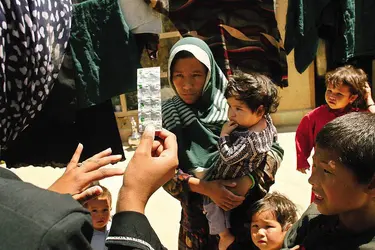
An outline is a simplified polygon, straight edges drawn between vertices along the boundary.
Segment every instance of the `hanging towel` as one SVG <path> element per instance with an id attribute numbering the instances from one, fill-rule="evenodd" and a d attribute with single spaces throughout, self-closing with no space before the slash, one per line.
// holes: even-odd
<path id="1" fill-rule="evenodd" d="M 135 40 L 124 20 L 118 1 L 114 0 L 91 0 L 73 5 L 73 15 L 71 37 L 70 42 L 74 64 L 77 76 L 76 83 L 79 107 L 84 108 L 95 105 L 118 95 L 136 90 L 136 69 L 140 67 L 140 59 Z"/>
<path id="2" fill-rule="evenodd" d="M 335 65 L 342 65 L 352 58 L 362 56 L 375 56 L 375 26 L 371 25 L 375 11 L 375 2 L 366 0 L 307 0 L 303 1 L 297 0 L 289 0 L 288 5 L 285 41 L 286 52 L 289 53 L 294 49 L 295 64 L 298 72 L 302 73 L 315 58 L 318 47 L 319 37 L 323 38 L 328 41 L 331 45 L 328 53 Z"/>

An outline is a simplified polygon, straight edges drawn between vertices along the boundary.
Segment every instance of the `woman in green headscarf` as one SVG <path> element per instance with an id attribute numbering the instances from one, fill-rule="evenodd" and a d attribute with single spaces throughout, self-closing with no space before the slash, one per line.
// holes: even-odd
<path id="1" fill-rule="evenodd" d="M 202 195 L 206 195 L 223 209 L 230 210 L 240 205 L 245 198 L 234 194 L 227 189 L 236 185 L 234 180 L 221 180 L 207 181 L 203 180 L 204 176 L 216 163 L 219 156 L 217 144 L 222 126 L 227 120 L 227 112 L 228 108 L 224 93 L 227 84 L 227 80 L 216 63 L 212 53 L 207 44 L 199 39 L 190 37 L 182 39 L 172 47 L 168 64 L 168 80 L 177 95 L 163 103 L 163 127 L 177 135 L 178 144 L 179 168 L 174 178 L 164 187 L 171 195 L 180 200 L 182 208 L 182 214 L 179 238 L 179 249 L 217 249 L 217 237 L 209 235 L 208 224 L 202 208 Z M 265 165 L 272 171 L 264 171 L 266 167 L 260 168 L 259 176 L 254 176 L 259 187 L 254 189 L 251 199 L 247 199 L 238 213 L 234 212 L 232 225 L 237 241 L 246 241 L 245 246 L 251 247 L 249 230 L 244 228 L 246 207 L 255 200 L 260 198 L 273 182 L 273 177 L 280 163 L 281 159 L 277 154 L 273 154 Z"/>

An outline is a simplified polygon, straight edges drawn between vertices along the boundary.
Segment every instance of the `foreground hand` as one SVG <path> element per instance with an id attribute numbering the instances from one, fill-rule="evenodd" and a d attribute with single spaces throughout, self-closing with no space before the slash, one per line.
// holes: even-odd
<path id="1" fill-rule="evenodd" d="M 235 187 L 236 183 L 231 180 L 212 180 L 214 181 L 209 181 L 204 184 L 208 187 L 206 187 L 206 190 L 208 190 L 207 195 L 213 202 L 221 208 L 226 211 L 230 210 L 240 205 L 245 199 L 245 197 L 236 195 L 227 189 L 227 187 Z"/>
<path id="2" fill-rule="evenodd" d="M 68 193 L 82 200 L 84 196 L 89 196 L 90 192 L 82 192 L 94 181 L 101 180 L 105 178 L 123 174 L 124 170 L 120 168 L 102 168 L 102 167 L 111 163 L 115 163 L 119 161 L 122 157 L 121 155 L 111 155 L 111 149 L 105 150 L 97 154 L 83 162 L 80 167 L 78 165 L 80 156 L 82 152 L 83 148 L 82 144 L 79 144 L 74 154 L 63 175 L 50 186 L 48 190 L 64 194 Z"/>
<path id="3" fill-rule="evenodd" d="M 238 127 L 238 123 L 237 125 L 234 121 L 230 121 L 226 122 L 223 126 L 221 132 L 221 136 L 220 134 L 221 138 L 223 136 L 228 136 L 234 129 Z"/>
<path id="4" fill-rule="evenodd" d="M 162 140 L 158 141 L 154 141 L 155 131 L 153 127 L 147 126 L 145 131 L 142 136 L 141 141 L 138 147 L 128 165 L 124 174 L 123 185 L 120 190 L 117 206 L 117 212 L 126 211 L 134 211 L 143 213 L 148 200 L 154 192 L 172 178 L 178 165 L 177 146 L 176 136 L 172 133 L 164 129 L 156 135 Z"/>

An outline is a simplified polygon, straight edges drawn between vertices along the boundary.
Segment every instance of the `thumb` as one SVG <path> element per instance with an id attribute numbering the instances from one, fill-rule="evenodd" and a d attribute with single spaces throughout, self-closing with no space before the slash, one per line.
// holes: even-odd
<path id="1" fill-rule="evenodd" d="M 141 138 L 140 144 L 139 144 L 137 149 L 136 152 L 146 154 L 151 154 L 153 143 L 155 136 L 155 129 L 153 125 L 152 124 L 148 124 L 146 127 L 144 132 Z"/>
<path id="2" fill-rule="evenodd" d="M 223 185 L 227 187 L 234 187 L 238 184 L 237 183 L 230 180 L 224 180 L 220 183 Z"/>
<path id="3" fill-rule="evenodd" d="M 102 188 L 98 186 L 94 186 L 87 189 L 80 193 L 73 195 L 72 197 L 83 205 L 88 201 L 95 198 L 96 197 L 100 196 L 103 192 Z"/>

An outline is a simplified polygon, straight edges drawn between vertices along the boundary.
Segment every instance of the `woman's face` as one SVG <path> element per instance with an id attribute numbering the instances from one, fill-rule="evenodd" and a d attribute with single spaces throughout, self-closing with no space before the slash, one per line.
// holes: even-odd
<path id="1" fill-rule="evenodd" d="M 186 104 L 193 104 L 201 97 L 207 74 L 207 69 L 200 61 L 193 57 L 194 58 L 187 58 L 177 59 L 177 60 L 172 71 L 172 81 L 179 96 Z"/>

